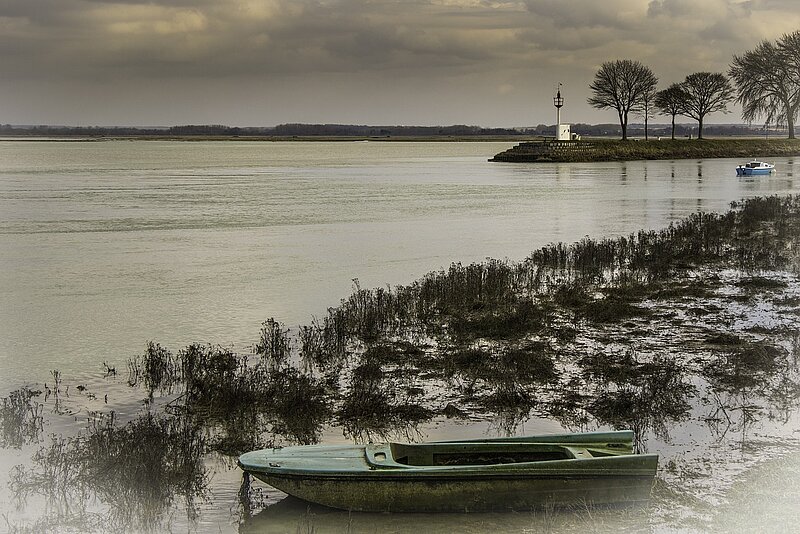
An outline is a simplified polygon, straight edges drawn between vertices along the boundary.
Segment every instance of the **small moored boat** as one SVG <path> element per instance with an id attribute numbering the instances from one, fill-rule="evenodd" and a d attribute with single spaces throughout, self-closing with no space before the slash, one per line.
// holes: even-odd
<path id="1" fill-rule="evenodd" d="M 774 171 L 774 164 L 754 160 L 743 165 L 738 165 L 736 168 L 737 176 L 766 175 Z"/>
<path id="2" fill-rule="evenodd" d="M 578 503 L 597 504 L 629 504 L 648 500 L 659 457 L 654 454 L 633 454 L 631 431 L 589 433 L 421 443 L 417 444 L 387 443 L 360 445 L 316 445 L 266 449 L 246 453 L 239 457 L 239 466 L 246 472 L 289 495 L 334 508 L 357 511 L 408 512 L 528 510 L 542 506 L 563 506 Z"/>

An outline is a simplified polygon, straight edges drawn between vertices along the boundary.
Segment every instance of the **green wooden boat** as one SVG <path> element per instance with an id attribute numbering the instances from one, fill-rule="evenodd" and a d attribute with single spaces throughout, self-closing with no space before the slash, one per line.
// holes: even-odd
<path id="1" fill-rule="evenodd" d="M 357 511 L 410 512 L 528 510 L 543 506 L 627 504 L 648 500 L 659 457 L 654 454 L 633 454 L 631 431 L 609 432 L 433 442 L 416 444 L 386 443 L 359 445 L 316 445 L 266 449 L 246 453 L 239 457 L 238 463 L 243 470 L 287 494 L 312 502 L 335 508 Z"/>

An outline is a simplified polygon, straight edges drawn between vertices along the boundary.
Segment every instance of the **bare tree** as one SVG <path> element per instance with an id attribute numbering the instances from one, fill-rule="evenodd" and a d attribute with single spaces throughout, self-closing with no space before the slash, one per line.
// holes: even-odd
<path id="1" fill-rule="evenodd" d="M 685 104 L 680 114 L 698 120 L 698 139 L 702 139 L 704 117 L 709 113 L 720 112 L 728 113 L 727 104 L 735 98 L 735 91 L 727 79 L 722 73 L 700 72 L 688 75 L 681 85 L 686 95 Z"/>
<path id="2" fill-rule="evenodd" d="M 626 59 L 607 62 L 603 63 L 597 73 L 590 87 L 593 95 L 586 101 L 592 106 L 599 109 L 607 109 L 612 108 L 617 110 L 622 131 L 622 139 L 627 141 L 628 114 L 641 106 L 645 94 L 651 94 L 658 81 L 651 69 L 636 61 Z"/>
<path id="3" fill-rule="evenodd" d="M 686 102 L 687 96 L 681 84 L 675 83 L 667 88 L 656 93 L 654 101 L 656 107 L 662 114 L 671 116 L 671 138 L 675 140 L 675 116 L 682 113 Z"/>
<path id="4" fill-rule="evenodd" d="M 787 124 L 790 140 L 795 138 L 794 127 L 800 101 L 800 31 L 793 34 L 784 35 L 777 45 L 764 40 L 754 49 L 746 52 L 740 56 L 734 55 L 729 74 L 734 82 L 738 93 L 737 101 L 743 106 L 742 118 L 751 123 L 758 118 L 763 116 L 766 124 Z"/>
<path id="5" fill-rule="evenodd" d="M 648 140 L 648 121 L 654 107 L 654 101 L 656 93 L 655 85 L 647 90 L 642 95 L 641 100 L 636 109 L 643 118 L 644 120 L 644 126 L 645 140 Z"/>
<path id="6" fill-rule="evenodd" d="M 786 111 L 786 117 L 789 134 L 790 139 L 795 139 L 794 127 L 800 107 L 800 30 L 788 34 L 784 34 L 778 41 L 778 49 L 782 65 L 786 70 L 791 81 L 792 89 L 790 100 L 791 105 Z"/>
<path id="7" fill-rule="evenodd" d="M 784 34 L 778 41 L 778 49 L 779 53 L 782 57 L 782 62 L 795 84 L 800 84 L 800 30 L 788 34 Z"/>

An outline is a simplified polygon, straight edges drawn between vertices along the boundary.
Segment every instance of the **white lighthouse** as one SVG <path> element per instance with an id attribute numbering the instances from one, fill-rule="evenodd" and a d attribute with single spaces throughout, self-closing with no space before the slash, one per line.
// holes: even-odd
<path id="1" fill-rule="evenodd" d="M 561 124 L 560 111 L 561 108 L 565 103 L 560 91 L 561 83 L 559 83 L 556 96 L 553 98 L 554 104 L 557 110 L 556 135 L 556 141 L 567 141 L 571 139 L 570 124 Z"/>

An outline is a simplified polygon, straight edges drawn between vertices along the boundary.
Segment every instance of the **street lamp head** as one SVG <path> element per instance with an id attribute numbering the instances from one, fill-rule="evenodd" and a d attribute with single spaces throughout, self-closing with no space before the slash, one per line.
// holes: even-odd
<path id="1" fill-rule="evenodd" d="M 559 83 L 559 87 L 556 95 L 553 99 L 554 103 L 554 106 L 558 108 L 562 107 L 564 103 L 564 99 L 561 95 L 560 90 L 561 83 Z"/>

